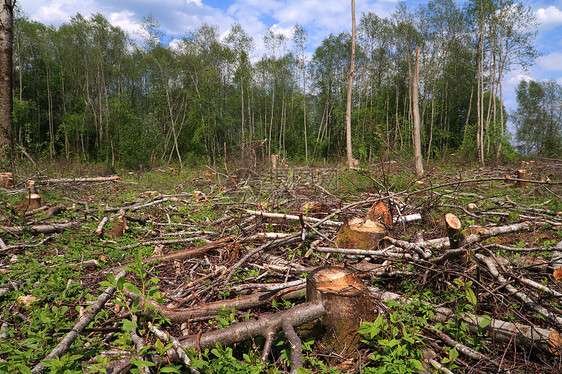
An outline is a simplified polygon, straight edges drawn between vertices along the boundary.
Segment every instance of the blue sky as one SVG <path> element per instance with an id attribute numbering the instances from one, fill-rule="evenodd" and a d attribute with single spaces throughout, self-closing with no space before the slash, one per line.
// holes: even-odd
<path id="1" fill-rule="evenodd" d="M 309 34 L 309 49 L 313 50 L 328 35 L 350 30 L 350 1 L 340 0 L 79 0 L 17 0 L 17 3 L 30 18 L 46 24 L 60 25 L 78 13 L 88 16 L 94 13 L 103 13 L 110 22 L 124 29 L 132 35 L 139 35 L 140 30 L 139 26 L 143 17 L 152 14 L 160 22 L 162 29 L 171 35 L 182 35 L 197 28 L 203 23 L 218 25 L 221 33 L 225 33 L 235 21 L 240 23 L 246 32 L 253 36 L 259 53 L 261 37 L 269 28 L 289 36 L 294 25 L 299 22 Z M 533 79 L 539 81 L 545 79 L 555 79 L 562 85 L 562 0 L 542 1 L 525 2 L 525 4 L 531 7 L 540 23 L 535 47 L 543 54 L 528 71 L 512 70 L 504 79 L 504 100 L 509 109 L 515 109 L 515 97 L 514 90 L 521 79 Z M 397 0 L 356 0 L 356 13 L 358 17 L 363 12 L 373 11 L 381 17 L 389 17 L 396 7 Z M 424 2 L 419 0 L 406 0 L 407 4 L 413 7 Z"/>

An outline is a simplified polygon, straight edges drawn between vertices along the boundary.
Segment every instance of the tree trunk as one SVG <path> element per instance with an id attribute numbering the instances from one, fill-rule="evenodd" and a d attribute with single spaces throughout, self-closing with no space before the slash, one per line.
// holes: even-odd
<path id="1" fill-rule="evenodd" d="M 350 71 L 349 76 L 347 98 L 346 117 L 346 137 L 347 155 L 347 159 L 348 167 L 352 168 L 353 166 L 352 143 L 351 138 L 351 100 L 353 81 L 354 70 L 355 52 L 356 27 L 355 24 L 355 1 L 351 0 L 352 26 L 352 39 L 351 60 Z"/>
<path id="2" fill-rule="evenodd" d="M 0 168 L 6 169 L 11 158 L 12 150 L 12 111 L 13 105 L 12 88 L 13 80 L 12 74 L 13 56 L 12 52 L 13 24 L 13 13 L 15 1 L 9 0 L 3 0 L 0 6 Z"/>
<path id="3" fill-rule="evenodd" d="M 420 124 L 420 118 L 418 98 L 419 72 L 419 60 L 420 50 L 419 45 L 416 50 L 416 55 L 414 72 L 413 76 L 412 91 L 413 111 L 414 127 L 414 148 L 415 168 L 415 172 L 417 176 L 423 175 L 423 167 L 421 149 Z"/>
<path id="4" fill-rule="evenodd" d="M 320 320 L 320 326 L 313 331 L 321 334 L 320 342 L 331 352 L 342 354 L 349 354 L 356 349 L 360 341 L 360 337 L 356 332 L 363 321 L 374 321 L 376 314 L 376 310 L 367 288 L 352 269 L 340 267 L 322 267 L 311 272 L 307 278 L 307 302 L 322 302 L 327 313 Z"/>

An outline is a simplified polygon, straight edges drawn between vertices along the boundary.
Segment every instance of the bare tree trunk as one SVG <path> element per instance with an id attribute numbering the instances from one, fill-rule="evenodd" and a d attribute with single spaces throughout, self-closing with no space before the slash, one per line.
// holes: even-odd
<path id="1" fill-rule="evenodd" d="M 8 168 L 8 164 L 11 158 L 13 145 L 12 140 L 12 111 L 13 105 L 12 88 L 13 80 L 12 74 L 13 56 L 12 52 L 13 30 L 13 13 L 15 1 L 9 0 L 3 0 L 0 6 L 0 168 Z"/>
<path id="2" fill-rule="evenodd" d="M 347 97 L 346 120 L 346 134 L 347 156 L 348 167 L 352 169 L 353 163 L 352 145 L 351 136 L 351 100 L 353 81 L 354 70 L 355 52 L 356 27 L 355 16 L 355 1 L 351 0 L 352 26 L 352 40 L 351 61 L 349 77 Z"/>
<path id="3" fill-rule="evenodd" d="M 416 50 L 416 56 L 415 63 L 412 86 L 413 115 L 414 121 L 414 127 L 413 131 L 415 167 L 415 172 L 417 176 L 423 175 L 423 167 L 421 149 L 420 126 L 420 118 L 418 98 L 419 72 L 419 60 L 420 50 L 419 45 Z"/>

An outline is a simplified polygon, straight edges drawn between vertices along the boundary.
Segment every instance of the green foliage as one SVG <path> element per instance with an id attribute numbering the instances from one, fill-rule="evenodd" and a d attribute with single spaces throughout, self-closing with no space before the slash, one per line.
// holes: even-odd
<path id="1" fill-rule="evenodd" d="M 204 24 L 181 39 L 182 48 L 169 48 L 163 41 L 168 36 L 153 16 L 144 19 L 145 40 L 137 45 L 123 29 L 111 24 L 103 15 L 97 14 L 88 17 L 78 14 L 60 27 L 49 27 L 22 16 L 15 19 L 14 52 L 15 77 L 14 130 L 16 143 L 39 155 L 97 162 L 133 169 L 161 163 L 215 162 L 225 156 L 266 160 L 271 152 L 296 161 L 308 160 L 341 160 L 345 134 L 346 95 L 351 41 L 349 33 L 330 35 L 315 46 L 309 46 L 308 30 L 297 24 L 292 42 L 270 30 L 263 37 L 267 52 L 259 61 L 250 58 L 255 52 L 255 40 L 238 24 L 233 25 L 223 39 L 217 26 Z M 414 48 L 421 45 L 423 55 L 429 56 L 421 66 L 421 84 L 427 93 L 420 99 L 424 117 L 423 149 L 431 158 L 461 149 L 473 159 L 476 155 L 476 94 L 471 95 L 476 68 L 473 60 L 477 46 L 477 37 L 473 32 L 479 21 L 476 3 L 466 9 L 445 1 L 434 1 L 412 10 L 399 3 L 392 17 L 382 18 L 371 12 L 362 14 L 359 21 L 356 54 L 356 86 L 351 116 L 355 156 L 363 161 L 372 161 L 382 157 L 411 157 L 411 92 L 409 79 Z M 486 16 L 521 53 L 517 56 L 514 50 L 504 51 L 501 62 L 519 64 L 532 60 L 532 52 L 527 47 L 533 36 L 517 27 L 533 21 L 525 8 L 507 4 L 487 11 Z M 495 112 L 487 134 L 489 158 L 502 143 L 505 159 L 513 159 Z M 484 45 L 500 45 L 492 32 Z M 497 58 L 498 50 L 489 49 L 486 56 Z M 305 48 L 313 48 L 313 58 L 306 58 Z M 485 103 L 490 94 L 483 92 Z"/>
<path id="2" fill-rule="evenodd" d="M 409 326 L 403 323 L 402 318 L 398 312 L 392 312 L 389 316 L 388 320 L 380 313 L 374 322 L 366 322 L 362 324 L 358 332 L 365 337 L 364 343 L 374 348 L 376 352 L 369 356 L 373 363 L 363 370 L 367 373 L 414 373 L 418 370 L 424 370 L 421 361 L 423 357 L 421 350 L 422 341 L 417 335 L 419 331 L 419 327 L 413 326 Z"/>

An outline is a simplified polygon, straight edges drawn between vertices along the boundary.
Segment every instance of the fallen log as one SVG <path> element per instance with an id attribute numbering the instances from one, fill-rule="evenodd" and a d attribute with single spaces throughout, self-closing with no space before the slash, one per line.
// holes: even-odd
<path id="1" fill-rule="evenodd" d="M 20 235 L 24 233 L 28 232 L 35 235 L 40 234 L 59 233 L 69 228 L 76 227 L 83 224 L 79 222 L 67 222 L 69 223 L 57 224 L 49 224 L 30 226 L 0 226 L 0 230 L 7 232 L 14 235 Z"/>
<path id="2" fill-rule="evenodd" d="M 40 181 L 42 184 L 55 183 L 86 183 L 97 182 L 118 181 L 122 178 L 118 175 L 113 176 L 105 177 L 92 177 L 70 178 L 55 178 L 43 179 Z"/>

